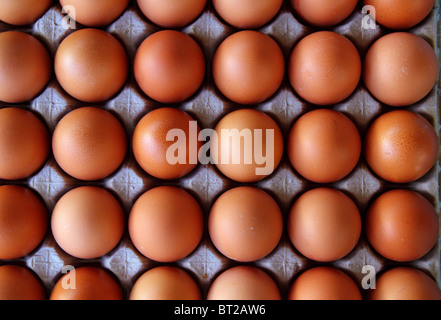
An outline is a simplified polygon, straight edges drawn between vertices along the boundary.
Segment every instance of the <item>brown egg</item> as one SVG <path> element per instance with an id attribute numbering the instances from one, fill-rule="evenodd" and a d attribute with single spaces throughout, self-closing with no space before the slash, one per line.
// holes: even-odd
<path id="1" fill-rule="evenodd" d="M 195 40 L 188 35 L 179 31 L 171 30 L 162 30 L 151 35 L 145 40 L 141 44 L 136 53 L 134 64 L 134 73 L 136 81 L 141 89 L 146 95 L 155 100 L 162 103 L 177 103 L 188 99 L 195 94 L 202 84 L 205 76 L 205 59 L 203 51 Z"/>
<path id="2" fill-rule="evenodd" d="M 243 186 L 230 189 L 224 193 L 216 200 L 211 209 L 209 217 L 208 225 L 210 237 L 216 248 L 224 255 L 229 258 L 237 261 L 246 262 L 255 261 L 265 257 L 275 249 L 279 242 L 283 231 L 283 219 L 280 208 L 275 200 L 267 193 L 260 189 L 252 187 Z"/>
<path id="3" fill-rule="evenodd" d="M 66 10 L 72 19 L 86 26 L 94 27 L 107 26 L 119 17 L 125 10 L 129 4 L 129 0 L 96 0 L 92 1 L 86 0 L 60 0 L 61 7 L 70 6 L 74 7 L 74 11 Z"/>
<path id="4" fill-rule="evenodd" d="M 0 33 L 0 100 L 9 103 L 21 103 L 26 102 L 34 98 L 42 92 L 46 87 L 51 77 L 52 65 L 51 58 L 48 52 L 41 42 L 31 35 L 17 31 L 7 31 Z"/>
<path id="5" fill-rule="evenodd" d="M 335 0 L 331 1 L 327 0 L 290 0 L 293 8 L 300 18 L 304 20 L 308 23 L 316 27 L 326 27 L 335 26 L 350 16 L 356 7 L 358 2 L 357 0 Z"/>
<path id="6" fill-rule="evenodd" d="M 43 202 L 34 192 L 27 188 L 19 186 L 5 185 L 0 187 L 0 258 L 5 260 L 21 258 L 27 255 L 37 248 L 42 242 L 48 228 L 48 215 L 46 206 Z"/>
<path id="7" fill-rule="evenodd" d="M 142 274 L 135 282 L 131 290 L 129 300 L 201 300 L 201 292 L 197 283 L 187 272 L 177 267 L 165 266 L 160 266 L 149 270 Z"/>
<path id="8" fill-rule="evenodd" d="M 416 25 L 425 19 L 429 14 L 434 6 L 435 0 L 421 0 L 417 1 L 413 0 L 364 0 L 364 5 L 372 5 L 375 9 L 375 14 L 376 22 L 390 29 L 407 29 Z"/>
<path id="9" fill-rule="evenodd" d="M 288 149 L 288 156 L 295 170 L 301 175 L 307 179 L 319 183 L 328 183 L 337 181 L 347 176 L 356 166 L 360 157 L 361 151 L 361 140 L 360 135 L 356 126 L 348 117 L 341 113 L 333 110 L 325 109 L 319 109 L 307 113 L 299 118 L 294 124 L 289 134 Z"/>
<path id="10" fill-rule="evenodd" d="M 429 276 L 420 270 L 409 267 L 396 267 L 383 272 L 376 281 L 376 288 L 369 291 L 367 298 L 370 300 L 441 300 L 441 291 L 436 282 Z"/>
<path id="11" fill-rule="evenodd" d="M 368 241 L 376 251 L 384 257 L 391 260 L 403 262 L 412 261 L 421 258 L 431 250 L 437 241 L 439 233 L 439 226 L 438 217 L 434 207 L 427 199 L 418 193 L 410 190 L 399 189 L 389 191 L 384 193 L 375 199 L 368 209 L 365 219 L 365 231 Z"/>
<path id="12" fill-rule="evenodd" d="M 186 175 L 194 169 L 198 163 L 198 153 L 202 144 L 198 139 L 200 129 L 196 121 L 190 115 L 183 111 L 172 108 L 160 108 L 147 113 L 139 122 L 135 128 L 132 140 L 133 152 L 136 160 L 141 167 L 148 173 L 156 178 L 168 180 L 181 178 Z"/>
<path id="13" fill-rule="evenodd" d="M 316 261 L 325 262 L 334 261 L 344 257 L 352 251 L 357 244 L 360 237 L 362 227 L 360 214 L 357 206 L 349 197 L 342 192 L 331 188 L 317 188 L 306 192 L 299 197 L 294 203 L 289 213 L 287 224 L 288 235 L 295 248 L 302 254 L 308 258 Z"/>
<path id="14" fill-rule="evenodd" d="M 243 0 L 239 1 L 233 0 L 213 0 L 213 5 L 216 11 L 220 16 L 224 20 L 228 23 L 237 28 L 244 29 L 251 29 L 258 28 L 269 22 L 271 20 L 276 16 L 282 6 L 283 0 L 262 0 L 258 1 L 252 0 Z"/>
<path id="15" fill-rule="evenodd" d="M 128 224 L 130 237 L 135 247 L 146 257 L 161 262 L 171 262 L 179 260 L 187 256 L 194 251 L 199 244 L 203 235 L 204 224 L 202 211 L 197 201 L 191 194 L 184 190 L 179 188 L 166 186 L 161 186 L 149 190 L 139 197 L 134 204 L 130 213 Z"/>
<path id="16" fill-rule="evenodd" d="M 405 32 L 396 32 L 384 36 L 379 39 L 371 46 L 366 54 L 363 65 L 363 79 L 366 86 L 370 93 L 381 102 L 388 105 L 398 107 L 411 105 L 419 101 L 429 94 L 435 84 L 438 74 L 438 64 L 436 55 L 433 48 L 422 38 L 416 35 Z"/>
<path id="17" fill-rule="evenodd" d="M 211 152 L 212 160 L 216 166 L 224 175 L 233 180 L 241 182 L 255 182 L 263 179 L 272 174 L 278 166 L 282 158 L 284 146 L 283 136 L 279 127 L 275 121 L 269 116 L 263 112 L 252 109 L 240 109 L 232 112 L 223 117 L 215 127 L 215 132 L 211 138 Z"/>
<path id="18" fill-rule="evenodd" d="M 15 108 L 5 108 L 0 110 L 0 179 L 17 180 L 26 178 L 36 173 L 43 165 L 48 157 L 50 150 L 50 133 L 43 121 L 31 112 L 25 109 Z"/>
<path id="19" fill-rule="evenodd" d="M 208 0 L 137 0 L 138 5 L 142 12 L 149 20 L 158 25 L 165 28 L 181 28 L 189 24 L 199 17 L 205 8 Z"/>
<path id="20" fill-rule="evenodd" d="M 222 42 L 216 51 L 213 60 L 213 75 L 216 86 L 227 98 L 234 102 L 242 104 L 256 104 L 264 101 L 274 95 L 281 85 L 284 77 L 285 69 L 285 63 L 282 51 L 277 43 L 269 36 L 257 31 L 247 30 L 234 33 Z"/>
<path id="21" fill-rule="evenodd" d="M 54 208 L 51 219 L 52 232 L 55 240 L 62 249 L 70 255 L 76 257 L 83 259 L 91 259 L 100 257 L 106 254 L 116 247 L 122 237 L 124 230 L 124 212 L 118 200 L 109 192 L 102 188 L 90 186 L 82 186 L 69 191 L 59 199 Z"/>
<path id="22" fill-rule="evenodd" d="M 52 146 L 55 159 L 59 166 L 68 174 L 78 179 L 85 180 L 96 180 L 105 178 L 117 170 L 120 166 L 125 158 L 127 150 L 127 140 L 124 128 L 117 118 L 108 111 L 97 107 L 83 107 L 70 112 L 59 121 L 54 131 L 52 139 Z"/>
<path id="23" fill-rule="evenodd" d="M 2 265 L 0 268 L 0 300 L 46 300 L 47 296 L 43 285 L 41 281 L 35 273 L 26 267 L 23 267 L 15 265 Z"/>
<path id="24" fill-rule="evenodd" d="M 57 50 L 55 57 L 55 74 L 60 84 L 67 93 L 79 100 L 86 102 L 102 102 L 108 100 L 118 93 L 125 84 L 128 74 L 128 59 L 124 48 L 118 40 L 109 33 L 98 29 L 83 29 L 74 32 L 62 41 Z"/>
<path id="25" fill-rule="evenodd" d="M 427 120 L 419 114 L 405 110 L 397 110 L 382 115 L 373 122 L 366 133 L 364 147 L 364 155 L 368 164 L 373 171 L 382 178 L 388 181 L 396 183 L 407 183 L 417 180 L 426 174 L 433 166 L 437 158 L 438 152 L 438 139 L 435 130 Z"/>
<path id="26" fill-rule="evenodd" d="M 13 25 L 27 25 L 33 23 L 45 13 L 49 8 L 53 1 L 51 0 L 0 0 L 0 20 Z"/>
<path id="27" fill-rule="evenodd" d="M 212 282 L 207 295 L 207 300 L 281 300 L 281 295 L 277 283 L 265 272 L 255 267 L 249 266 L 235 266 L 223 272 Z"/>
<path id="28" fill-rule="evenodd" d="M 85 266 L 74 269 L 63 275 L 56 283 L 50 295 L 50 300 L 123 300 L 123 292 L 120 284 L 110 272 L 105 269 L 100 267 Z"/>
<path id="29" fill-rule="evenodd" d="M 288 69 L 290 83 L 297 94 L 308 102 L 318 105 L 330 105 L 338 103 L 349 97 L 357 87 L 361 76 L 361 59 L 357 49 L 351 41 L 345 37 L 337 33 L 329 31 L 320 31 L 311 34 L 302 39 L 294 48 L 291 54 Z"/>
<path id="30" fill-rule="evenodd" d="M 356 282 L 344 272 L 336 268 L 324 266 L 314 267 L 303 272 L 295 279 L 288 292 L 288 300 L 362 300 L 360 290 Z"/>

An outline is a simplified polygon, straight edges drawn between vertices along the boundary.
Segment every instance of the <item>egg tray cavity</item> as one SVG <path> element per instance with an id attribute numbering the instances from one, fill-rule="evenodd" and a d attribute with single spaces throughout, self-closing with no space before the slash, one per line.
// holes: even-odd
<path id="1" fill-rule="evenodd" d="M 28 186 L 40 194 L 50 213 L 60 197 L 70 189 L 84 185 L 95 185 L 103 187 L 112 192 L 120 201 L 125 211 L 126 222 L 133 203 L 143 193 L 154 186 L 169 185 L 181 187 L 192 193 L 200 203 L 207 223 L 210 209 L 215 200 L 225 191 L 240 184 L 226 178 L 212 165 L 198 165 L 196 169 L 184 178 L 173 181 L 161 181 L 150 176 L 141 169 L 134 158 L 130 147 L 127 157 L 117 172 L 102 181 L 88 182 L 76 180 L 62 171 L 51 154 L 45 165 L 37 174 L 23 181 L 0 181 L 0 185 L 13 184 Z M 296 173 L 290 164 L 285 152 L 281 164 L 271 176 L 259 182 L 251 184 L 269 192 L 279 203 L 285 219 L 293 202 L 304 192 L 317 186 L 329 186 L 343 191 L 357 203 L 363 219 L 367 207 L 374 197 L 392 188 L 408 188 L 419 192 L 432 201 L 440 217 L 439 158 L 432 170 L 418 181 L 409 184 L 393 185 L 376 177 L 361 158 L 355 170 L 343 180 L 327 185 L 320 185 L 309 182 Z M 83 260 L 67 255 L 55 242 L 50 230 L 41 245 L 26 257 L 16 260 L 0 261 L 0 265 L 11 263 L 28 266 L 41 278 L 49 294 L 62 273 L 62 267 L 66 265 L 78 266 L 87 265 L 101 266 L 111 271 L 119 280 L 127 298 L 136 279 L 147 270 L 160 264 L 141 255 L 132 244 L 126 227 L 122 240 L 114 250 L 99 259 Z M 236 105 L 224 97 L 215 87 L 211 73 L 211 62 L 216 48 L 225 38 L 238 30 L 228 25 L 217 15 L 209 1 L 204 13 L 190 25 L 180 30 L 190 35 L 199 43 L 205 54 L 207 62 L 207 73 L 201 89 L 189 100 L 173 106 L 186 111 L 199 121 L 200 128 L 213 128 L 222 117 L 234 110 L 246 107 Z M 284 298 L 293 280 L 300 272 L 320 263 L 309 260 L 296 251 L 290 242 L 285 229 L 282 238 L 276 249 L 264 259 L 247 264 L 256 266 L 268 272 L 277 282 Z M 192 274 L 199 284 L 204 298 L 211 283 L 218 274 L 238 263 L 223 256 L 213 247 L 206 226 L 203 239 L 195 251 L 187 257 L 170 265 L 179 266 Z M 100 106 L 110 111 L 118 117 L 125 127 L 129 143 L 136 125 L 148 111 L 164 106 L 146 97 L 135 83 L 133 68 L 123 89 L 113 98 Z M 248 106 L 265 112 L 275 119 L 284 133 L 285 143 L 290 129 L 295 120 L 308 111 L 318 108 L 303 101 L 295 94 L 286 76 L 282 86 L 272 98 L 258 105 Z M 132 67 L 136 50 L 144 39 L 161 28 L 148 21 L 140 11 L 134 0 L 123 15 L 105 29 L 119 39 L 125 47 Z M 91 105 L 76 100 L 65 93 L 53 76 L 44 92 L 28 104 L 18 106 L 30 109 L 44 119 L 51 132 L 62 117 L 75 108 Z M 275 39 L 281 47 L 287 61 L 292 48 L 300 39 L 317 30 L 301 23 L 293 12 L 288 1 L 284 1 L 282 9 L 274 19 L 259 30 Z M 68 34 L 75 31 L 63 27 L 64 14 L 57 1 L 33 26 L 18 28 L 0 22 L 0 32 L 14 29 L 29 33 L 40 39 L 54 57 L 57 47 Z M 361 82 L 354 93 L 346 100 L 330 108 L 344 113 L 354 121 L 363 137 L 369 124 L 381 114 L 394 109 L 383 106 L 371 96 Z M 383 258 L 370 248 L 363 233 L 358 244 L 352 252 L 341 260 L 325 264 L 345 270 L 360 286 L 363 276 L 362 269 L 363 265 L 373 265 L 378 273 L 397 264 Z M 362 3 L 356 9 L 348 19 L 333 28 L 327 28 L 349 38 L 357 47 L 362 57 L 373 42 L 390 31 L 380 28 L 366 30 L 362 28 Z M 422 37 L 434 47 L 440 63 L 441 32 L 440 19 L 440 1 L 438 0 L 428 18 L 409 31 Z M 434 126 L 440 137 L 440 107 L 441 79 L 425 99 L 406 109 L 414 111 L 426 117 Z M 413 266 L 429 274 L 441 285 L 440 262 L 440 238 L 437 245 L 421 259 L 400 265 Z M 77 23 L 77 30 L 85 27 Z M 0 107 L 10 106 L 0 102 Z"/>

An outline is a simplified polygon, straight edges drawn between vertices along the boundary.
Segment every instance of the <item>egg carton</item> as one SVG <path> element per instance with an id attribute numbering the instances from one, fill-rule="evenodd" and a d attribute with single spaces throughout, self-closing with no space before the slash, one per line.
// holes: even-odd
<path id="1" fill-rule="evenodd" d="M 0 181 L 0 185 L 11 184 L 24 185 L 38 192 L 51 212 L 59 198 L 69 190 L 78 186 L 91 185 L 99 186 L 111 191 L 121 202 L 127 219 L 133 204 L 140 195 L 150 188 L 162 185 L 179 186 L 194 195 L 202 207 L 206 223 L 212 204 L 224 191 L 243 184 L 232 181 L 221 174 L 213 164 L 198 165 L 195 170 L 181 179 L 170 181 L 161 181 L 146 174 L 136 162 L 131 147 L 121 168 L 107 178 L 99 181 L 85 182 L 70 177 L 58 166 L 52 154 L 40 171 L 28 179 L 17 181 Z M 305 113 L 318 107 L 301 100 L 293 91 L 286 76 L 280 89 L 267 101 L 253 106 L 238 106 L 227 99 L 216 89 L 211 73 L 211 63 L 215 50 L 224 39 L 238 30 L 228 25 L 217 14 L 209 0 L 206 9 L 196 21 L 181 30 L 195 39 L 204 51 L 207 62 L 207 72 L 203 85 L 196 94 L 186 101 L 173 106 L 185 111 L 198 120 L 201 128 L 213 128 L 220 119 L 233 110 L 251 107 L 269 114 L 279 125 L 286 141 L 289 131 L 295 120 Z M 440 160 L 423 178 L 409 184 L 392 184 L 378 178 L 369 168 L 362 157 L 351 174 L 336 183 L 328 184 L 316 184 L 302 178 L 292 167 L 285 152 L 280 165 L 271 176 L 259 182 L 248 184 L 265 190 L 276 199 L 286 220 L 291 205 L 303 192 L 319 186 L 327 186 L 343 191 L 355 201 L 363 218 L 367 207 L 375 196 L 394 188 L 407 188 L 420 192 L 432 202 L 440 216 L 440 190 L 439 186 Z M 123 237 L 115 249 L 101 258 L 88 260 L 78 259 L 67 254 L 56 243 L 50 230 L 40 246 L 24 258 L 0 262 L 4 264 L 12 263 L 27 266 L 40 277 L 49 294 L 62 273 L 63 266 L 97 265 L 109 270 L 119 279 L 127 299 L 135 280 L 147 270 L 161 264 L 144 257 L 132 244 L 126 227 Z M 364 276 L 363 266 L 370 265 L 378 272 L 396 265 L 406 265 L 415 267 L 426 272 L 441 286 L 440 262 L 440 239 L 432 250 L 422 258 L 409 263 L 396 263 L 383 258 L 372 249 L 363 234 L 352 252 L 340 260 L 325 264 L 342 269 L 360 285 Z M 301 272 L 313 266 L 322 264 L 308 259 L 301 255 L 290 242 L 285 229 L 280 242 L 274 251 L 264 258 L 247 264 L 256 266 L 269 273 L 278 284 L 284 299 L 294 278 Z M 214 278 L 223 271 L 239 263 L 225 257 L 212 245 L 205 222 L 204 237 L 193 253 L 181 260 L 166 264 L 180 267 L 192 274 L 199 284 L 204 298 Z M 125 128 L 130 142 L 136 123 L 151 110 L 164 106 L 148 98 L 137 86 L 132 70 L 123 89 L 109 101 L 97 105 L 110 111 L 120 119 Z M 147 20 L 136 5 L 136 1 L 132 1 L 126 11 L 115 21 L 104 29 L 118 38 L 125 47 L 132 65 L 137 48 L 147 36 L 162 29 Z M 62 117 L 75 108 L 92 105 L 75 100 L 65 93 L 54 76 L 43 93 L 27 104 L 18 106 L 30 109 L 44 119 L 51 132 Z M 288 1 L 284 1 L 282 8 L 275 18 L 258 30 L 269 35 L 279 43 L 287 61 L 293 47 L 300 39 L 317 30 L 298 21 Z M 48 11 L 33 25 L 25 27 L 14 27 L 0 22 L 0 32 L 13 29 L 29 33 L 41 40 L 53 57 L 61 41 L 75 30 L 65 28 L 63 24 L 65 16 L 57 0 Z M 345 114 L 353 120 L 363 137 L 370 123 L 381 114 L 394 109 L 386 107 L 373 98 L 361 82 L 354 93 L 347 100 L 330 107 Z M 354 43 L 362 57 L 373 42 L 390 31 L 378 26 L 374 29 L 363 29 L 362 24 L 364 17 L 361 2 L 349 18 L 335 27 L 327 29 L 344 35 Z M 433 11 L 422 23 L 408 31 L 421 36 L 433 46 L 441 62 L 440 1 L 437 0 Z M 439 136 L 440 130 L 440 80 L 433 91 L 423 100 L 407 108 L 424 116 L 433 124 Z M 0 107 L 10 106 L 0 102 Z M 85 28 L 77 23 L 77 29 Z"/>

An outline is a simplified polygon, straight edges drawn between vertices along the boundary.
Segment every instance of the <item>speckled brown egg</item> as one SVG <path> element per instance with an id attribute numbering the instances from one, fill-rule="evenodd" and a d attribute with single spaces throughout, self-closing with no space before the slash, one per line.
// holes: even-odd
<path id="1" fill-rule="evenodd" d="M 246 30 L 232 34 L 221 43 L 217 49 L 214 56 L 212 65 L 215 84 L 222 94 L 232 101 L 241 104 L 256 104 L 264 101 L 274 95 L 281 85 L 285 72 L 285 63 L 283 53 L 276 41 L 266 34 L 252 30 Z"/>
<path id="2" fill-rule="evenodd" d="M 62 41 L 57 50 L 55 57 L 55 73 L 58 81 L 64 90 L 76 99 L 86 102 L 102 102 L 111 98 L 119 92 L 125 84 L 128 74 L 128 60 L 126 52 L 121 43 L 113 36 L 108 32 L 98 29 L 88 28 L 90 29 L 83 29 L 73 32 Z"/>
<path id="3" fill-rule="evenodd" d="M 26 25 L 33 23 L 39 19 L 49 8 L 53 1 L 51 0 L 0 0 L 0 20 L 5 22 L 9 24 L 21 26 Z"/>
<path id="4" fill-rule="evenodd" d="M 433 167 L 438 155 L 438 139 L 435 131 L 431 124 L 422 116 L 416 113 L 406 110 L 399 110 L 386 113 L 377 118 L 369 127 L 365 137 L 364 148 L 364 156 L 371 169 L 381 178 L 394 183 L 406 183 L 417 180 L 422 177 Z"/>
<path id="5" fill-rule="evenodd" d="M 27 109 L 15 108 L 5 108 L 0 110 L 0 179 L 13 180 L 23 179 L 29 177 L 37 172 L 43 165 L 48 157 L 50 150 L 50 133 L 44 122 L 33 113 Z"/>
<path id="6" fill-rule="evenodd" d="M 436 55 L 434 50 L 428 42 L 419 36 L 406 32 L 396 32 L 384 36 L 373 43 L 366 53 L 363 64 L 363 81 L 370 93 L 381 102 L 388 105 L 398 107 L 407 106 L 416 103 L 428 95 L 434 86 L 437 79 L 439 69 Z"/>
<path id="7" fill-rule="evenodd" d="M 290 0 L 291 4 L 295 12 L 302 19 L 313 26 L 323 28 L 337 25 L 338 24 L 350 16 L 357 6 L 358 0 L 335 0 L 331 1 L 327 0 Z"/>
<path id="8" fill-rule="evenodd" d="M 357 49 L 351 41 L 346 37 L 335 32 L 327 31 L 319 31 L 308 35 L 299 41 L 291 52 L 288 69 L 290 82 L 294 90 L 300 97 L 309 102 L 318 105 L 330 105 L 338 103 L 349 97 L 357 87 L 361 76 L 361 59 Z"/>
<path id="9" fill-rule="evenodd" d="M 51 58 L 47 50 L 40 41 L 31 35 L 20 31 L 7 31 L 0 33 L 0 100 L 9 103 L 21 103 L 29 101 L 39 95 L 46 87 L 51 77 L 52 69 L 52 65 Z"/>
<path id="10" fill-rule="evenodd" d="M 46 300 L 47 296 L 42 282 L 36 274 L 26 267 L 15 265 L 6 265 L 8 264 L 0 266 L 0 300 Z"/>

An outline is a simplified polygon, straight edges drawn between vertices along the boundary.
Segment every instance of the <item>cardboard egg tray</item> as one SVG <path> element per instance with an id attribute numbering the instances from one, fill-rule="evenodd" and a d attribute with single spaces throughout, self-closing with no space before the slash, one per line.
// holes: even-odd
<path id="1" fill-rule="evenodd" d="M 212 204 L 227 189 L 241 185 L 223 176 L 214 165 L 199 165 L 190 174 L 179 180 L 163 181 L 154 178 L 145 173 L 136 162 L 130 148 L 122 166 L 111 176 L 101 181 L 87 182 L 74 179 L 62 171 L 51 155 L 42 169 L 31 178 L 21 181 L 0 181 L 0 185 L 15 184 L 27 186 L 39 193 L 44 200 L 50 213 L 60 197 L 70 189 L 84 185 L 100 186 L 112 192 L 121 202 L 127 218 L 135 200 L 148 189 L 162 185 L 171 185 L 184 188 L 196 197 L 204 212 L 206 222 Z M 255 108 L 269 114 L 279 125 L 286 140 L 289 131 L 295 120 L 305 113 L 318 107 L 301 100 L 293 91 L 286 76 L 282 86 L 272 98 L 258 105 L 238 106 L 227 99 L 216 89 L 211 73 L 211 61 L 217 46 L 228 36 L 238 30 L 221 21 L 209 0 L 205 11 L 196 21 L 181 30 L 190 35 L 200 44 L 206 56 L 207 70 L 205 81 L 199 91 L 189 100 L 172 106 L 186 111 L 199 121 L 200 128 L 213 128 L 222 117 L 238 108 Z M 249 184 L 264 189 L 276 199 L 282 210 L 285 220 L 293 202 L 304 192 L 317 186 L 329 186 L 343 191 L 355 201 L 363 218 L 367 207 L 374 197 L 389 189 L 398 188 L 408 188 L 419 192 L 428 198 L 440 215 L 439 160 L 427 175 L 415 182 L 403 185 L 390 184 L 375 176 L 361 157 L 356 168 L 349 176 L 333 184 L 321 185 L 309 182 L 296 173 L 290 164 L 285 151 L 281 164 L 271 176 L 257 183 Z M 123 238 L 116 248 L 101 258 L 90 260 L 77 259 L 64 252 L 55 242 L 50 229 L 41 245 L 29 255 L 20 259 L 0 262 L 5 265 L 11 263 L 28 266 L 38 275 L 46 287 L 49 295 L 64 266 L 96 265 L 108 269 L 118 278 L 128 299 L 132 285 L 141 274 L 160 263 L 150 260 L 138 252 L 131 242 L 126 228 Z M 146 37 L 162 29 L 147 20 L 137 6 L 136 1 L 131 1 L 130 6 L 121 17 L 104 29 L 118 38 L 126 48 L 132 69 L 125 86 L 115 97 L 99 106 L 109 110 L 119 118 L 125 127 L 129 142 L 139 120 L 152 109 L 164 106 L 148 98 L 138 87 L 133 75 L 133 61 L 137 48 Z M 247 264 L 256 266 L 269 273 L 278 284 L 284 299 L 294 278 L 302 271 L 319 264 L 304 257 L 296 251 L 290 242 L 285 230 L 278 247 L 264 259 Z M 202 241 L 194 252 L 182 260 L 167 264 L 178 266 L 191 273 L 199 284 L 204 298 L 214 278 L 229 267 L 240 264 L 221 255 L 211 243 L 206 226 Z M 76 100 L 65 93 L 54 76 L 43 93 L 28 104 L 18 106 L 30 109 L 44 119 L 51 132 L 62 117 L 75 108 L 90 105 Z M 287 62 L 290 53 L 295 44 L 308 34 L 318 30 L 301 23 L 291 9 L 289 1 L 285 1 L 281 10 L 273 20 L 259 30 L 275 39 L 281 47 Z M 51 8 L 32 26 L 18 28 L 0 22 L 0 32 L 13 29 L 29 33 L 40 39 L 54 57 L 57 47 L 66 36 L 76 30 L 66 29 L 62 25 L 65 16 L 56 0 Z M 372 97 L 360 81 L 358 88 L 348 99 L 330 108 L 343 112 L 353 120 L 363 137 L 370 123 L 381 114 L 394 109 L 382 105 Z M 382 258 L 370 247 L 363 233 L 358 244 L 350 254 L 340 260 L 325 264 L 345 270 L 361 286 L 363 265 L 373 265 L 377 272 L 399 264 Z M 365 17 L 360 3 L 349 19 L 335 27 L 328 29 L 346 36 L 356 45 L 362 57 L 373 42 L 389 31 L 380 28 L 364 30 L 361 23 Z M 427 40 L 441 58 L 440 1 L 438 0 L 430 16 L 422 23 L 408 31 L 418 35 Z M 441 80 L 424 100 L 406 109 L 414 111 L 426 117 L 440 134 Z M 416 261 L 400 264 L 416 267 L 430 275 L 441 286 L 440 263 L 440 240 L 426 256 Z M 10 106 L 0 102 L 0 107 Z M 77 23 L 77 29 L 85 28 Z"/>

